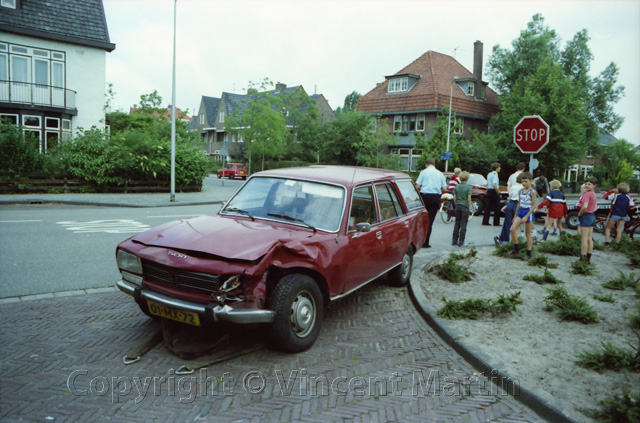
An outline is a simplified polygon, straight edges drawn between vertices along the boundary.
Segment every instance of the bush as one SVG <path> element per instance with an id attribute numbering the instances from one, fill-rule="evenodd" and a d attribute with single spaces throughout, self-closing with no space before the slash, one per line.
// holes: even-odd
<path id="1" fill-rule="evenodd" d="M 623 387 L 622 393 L 612 398 L 605 399 L 602 403 L 603 408 L 599 410 L 595 409 L 581 411 L 587 416 L 602 422 L 611 423 L 630 423 L 640 421 L 640 392 L 631 390 L 627 387 Z"/>
<path id="2" fill-rule="evenodd" d="M 474 320 L 479 318 L 484 313 L 490 313 L 492 317 L 499 314 L 503 314 L 515 311 L 518 305 L 523 304 L 519 291 L 508 296 L 500 294 L 496 300 L 488 299 L 471 299 L 456 301 L 448 301 L 444 298 L 445 305 L 437 312 L 437 316 L 448 319 L 470 319 Z"/>
<path id="3" fill-rule="evenodd" d="M 27 132 L 26 134 L 18 127 L 0 119 L 0 152 L 0 172 L 13 173 L 32 173 L 41 172 L 44 161 L 43 155 L 39 151 L 39 140 Z"/>
<path id="4" fill-rule="evenodd" d="M 578 358 L 577 364 L 585 368 L 597 371 L 608 370 L 619 371 L 626 369 L 640 371 L 640 355 L 636 352 L 626 349 L 617 347 L 607 342 L 602 342 L 603 351 L 599 352 L 583 352 L 575 356 Z"/>
<path id="5" fill-rule="evenodd" d="M 575 296 L 569 295 L 565 288 L 560 287 L 546 290 L 549 294 L 544 300 L 547 306 L 547 310 L 550 311 L 558 309 L 563 320 L 572 320 L 579 321 L 586 324 L 589 323 L 598 323 L 598 319 L 597 312 L 583 299 Z"/>

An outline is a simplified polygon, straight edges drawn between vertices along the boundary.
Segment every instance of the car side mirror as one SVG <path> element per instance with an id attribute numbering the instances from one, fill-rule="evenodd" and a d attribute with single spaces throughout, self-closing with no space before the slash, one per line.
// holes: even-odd
<path id="1" fill-rule="evenodd" d="M 362 222 L 357 224 L 356 225 L 356 231 L 359 232 L 369 232 L 371 228 L 371 227 L 370 223 L 366 222 Z"/>

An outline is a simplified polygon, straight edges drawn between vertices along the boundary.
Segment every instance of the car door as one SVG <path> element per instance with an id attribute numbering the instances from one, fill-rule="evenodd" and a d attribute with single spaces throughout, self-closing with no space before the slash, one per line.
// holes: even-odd
<path id="1" fill-rule="evenodd" d="M 348 244 L 346 248 L 342 249 L 347 270 L 342 293 L 346 293 L 375 278 L 380 274 L 382 266 L 377 262 L 377 258 L 381 256 L 384 246 L 379 229 L 379 223 L 378 210 L 374 193 L 374 188 L 372 184 L 355 187 L 352 195 L 347 234 Z M 355 226 L 359 223 L 368 223 L 372 226 L 369 232 L 358 232 Z"/>
<path id="2" fill-rule="evenodd" d="M 378 207 L 380 211 L 380 222 L 376 231 L 379 235 L 382 242 L 382 247 L 378 252 L 377 261 L 382 269 L 388 270 L 401 262 L 404 254 L 407 250 L 410 238 L 410 222 L 409 218 L 403 209 L 398 195 L 392 184 L 387 182 L 375 184 L 375 190 Z"/>

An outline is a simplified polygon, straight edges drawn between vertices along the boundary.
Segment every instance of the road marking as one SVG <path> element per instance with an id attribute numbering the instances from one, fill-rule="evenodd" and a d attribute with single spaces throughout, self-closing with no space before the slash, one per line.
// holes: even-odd
<path id="1" fill-rule="evenodd" d="M 0 223 L 17 223 L 34 222 L 42 222 L 42 220 L 2 220 Z"/>
<path id="2" fill-rule="evenodd" d="M 150 227 L 150 225 L 144 224 L 131 219 L 114 219 L 110 220 L 99 220 L 86 222 L 68 221 L 57 222 L 57 224 L 64 226 L 66 230 L 72 231 L 75 233 L 93 233 L 97 232 L 114 233 L 138 233 Z"/>

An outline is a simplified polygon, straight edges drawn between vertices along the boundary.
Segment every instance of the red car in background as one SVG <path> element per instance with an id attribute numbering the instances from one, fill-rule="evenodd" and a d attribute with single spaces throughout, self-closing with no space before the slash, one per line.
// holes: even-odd
<path id="1" fill-rule="evenodd" d="M 227 163 L 224 168 L 217 170 L 217 178 L 228 177 L 232 179 L 237 177 L 245 180 L 248 175 L 245 165 L 241 163 Z"/>
<path id="2" fill-rule="evenodd" d="M 481 174 L 471 173 L 467 184 L 471 186 L 472 192 L 472 204 L 469 210 L 476 215 L 479 215 L 483 213 L 485 205 L 484 197 L 486 196 L 488 183 L 486 178 Z M 508 199 L 508 192 L 506 186 L 500 185 L 499 188 L 501 196 L 501 202 L 506 202 Z M 452 172 L 442 172 L 445 176 L 448 185 L 449 181 L 453 174 Z"/>
<path id="3" fill-rule="evenodd" d="M 265 324 L 275 348 L 290 352 L 298 352 L 311 347 L 320 333 L 324 307 L 385 274 L 389 285 L 405 286 L 410 280 L 414 255 L 424 244 L 428 227 L 429 217 L 413 181 L 407 174 L 390 170 L 334 166 L 311 166 L 266 171 L 255 173 L 217 214 L 170 222 L 131 237 L 118 245 L 115 255 L 122 279 L 116 283 L 119 289 L 133 297 L 144 313 L 197 326 L 204 326 L 222 322 L 241 324 Z"/>

